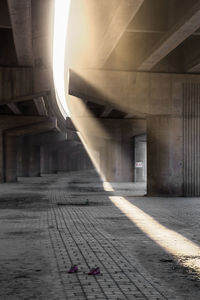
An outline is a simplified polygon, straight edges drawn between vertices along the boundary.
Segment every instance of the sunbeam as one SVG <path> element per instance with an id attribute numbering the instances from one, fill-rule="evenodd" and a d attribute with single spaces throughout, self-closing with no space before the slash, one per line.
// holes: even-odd
<path id="1" fill-rule="evenodd" d="M 66 38 L 68 21 L 69 17 L 70 5 L 70 0 L 55 0 L 54 5 L 54 28 L 53 51 L 53 74 L 56 93 L 57 101 L 60 109 L 62 113 L 65 117 L 70 115 L 69 110 L 67 106 L 65 92 L 65 58 Z"/>
<path id="2" fill-rule="evenodd" d="M 199 246 L 180 234 L 162 225 L 153 218 L 131 203 L 123 197 L 113 196 L 109 196 L 110 199 L 114 204 L 117 207 L 140 229 L 149 237 L 160 246 L 167 252 L 173 255 L 178 259 L 180 263 L 186 267 L 193 269 L 196 273 L 200 274 L 200 248 Z"/>

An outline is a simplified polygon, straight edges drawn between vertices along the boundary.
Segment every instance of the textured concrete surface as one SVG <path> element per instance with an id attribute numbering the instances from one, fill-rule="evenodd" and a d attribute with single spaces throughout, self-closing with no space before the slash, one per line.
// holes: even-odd
<path id="1" fill-rule="evenodd" d="M 157 198 L 141 197 L 145 192 L 144 184 L 125 183 L 115 184 L 104 183 L 104 190 L 98 177 L 90 172 L 71 172 L 37 178 L 21 178 L 17 184 L 1 184 L 0 209 L 0 261 L 1 265 L 0 276 L 1 287 L 0 294 L 0 299 L 124 299 L 198 299 L 200 285 L 198 272 L 185 267 L 180 263 L 183 258 L 173 256 L 165 251 L 132 222 L 111 201 L 112 197 L 123 198 L 168 228 L 177 232 L 199 245 L 199 235 L 198 218 L 200 207 L 200 198 Z M 100 266 L 101 276 L 87 276 L 89 268 Z M 75 274 L 67 274 L 68 269 L 74 264 L 78 264 L 79 272 Z"/>

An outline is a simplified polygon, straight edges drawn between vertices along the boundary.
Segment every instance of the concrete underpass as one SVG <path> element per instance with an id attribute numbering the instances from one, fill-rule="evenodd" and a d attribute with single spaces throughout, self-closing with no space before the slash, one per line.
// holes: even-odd
<path id="1" fill-rule="evenodd" d="M 199 46 L 200 26 L 200 1 L 155 0 L 0 0 L 0 224 L 0 299 L 73 299 L 77 300 L 92 299 L 120 300 L 125 299 L 175 299 L 196 300 L 200 298 L 200 229 L 199 224 L 200 202 L 200 58 Z M 99 268 L 98 275 L 89 275 L 89 270 Z M 68 272 L 72 266 L 77 266 L 78 272 Z"/>

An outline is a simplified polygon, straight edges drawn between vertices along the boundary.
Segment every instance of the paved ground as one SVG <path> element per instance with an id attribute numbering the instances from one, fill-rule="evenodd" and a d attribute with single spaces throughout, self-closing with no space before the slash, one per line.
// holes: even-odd
<path id="1" fill-rule="evenodd" d="M 188 199 L 184 198 L 155 198 L 141 197 L 145 192 L 145 186 L 141 184 L 104 184 L 104 187 L 95 174 L 72 172 L 68 174 L 62 174 L 37 178 L 22 178 L 18 184 L 2 184 L 0 200 L 0 299 L 105 299 L 200 299 L 200 286 L 198 265 L 199 259 L 198 251 L 199 243 L 199 222 L 200 202 L 199 198 Z M 172 242 L 177 241 L 181 250 L 176 253 L 168 240 L 170 236 L 166 235 L 166 228 L 170 229 L 169 233 L 179 234 Z M 100 266 L 101 275 L 95 276 L 87 275 L 89 268 Z M 75 274 L 68 274 L 67 270 L 74 264 L 78 264 L 79 272 Z M 192 241 L 190 248 L 184 246 Z M 131 206 L 125 207 L 126 200 Z M 159 224 L 159 230 L 153 230 Z M 168 249 L 164 248 L 166 240 Z"/>

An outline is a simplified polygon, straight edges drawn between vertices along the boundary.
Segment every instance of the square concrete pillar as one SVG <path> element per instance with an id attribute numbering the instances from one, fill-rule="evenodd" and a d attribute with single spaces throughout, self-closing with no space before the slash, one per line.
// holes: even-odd
<path id="1" fill-rule="evenodd" d="M 40 147 L 40 173 L 49 173 L 49 154 L 46 148 L 47 147 L 41 146 Z"/>
<path id="2" fill-rule="evenodd" d="M 20 137 L 18 138 L 17 149 L 17 176 L 20 177 L 24 177 L 29 176 L 29 154 L 30 156 L 29 150 L 29 146 L 28 139 L 25 137 Z"/>
<path id="3" fill-rule="evenodd" d="M 40 167 L 41 173 L 48 174 L 54 173 L 54 166 L 53 157 L 54 151 L 45 146 L 40 146 Z"/>
<path id="4" fill-rule="evenodd" d="M 147 194 L 150 196 L 170 195 L 173 196 L 183 196 L 183 124 L 182 117 L 164 116 L 154 116 L 152 117 L 148 117 L 147 122 Z"/>
<path id="5" fill-rule="evenodd" d="M 69 164 L 70 165 L 69 153 L 65 150 L 62 150 L 62 149 L 58 151 L 57 160 L 57 166 L 58 164 L 57 170 L 60 171 L 66 171 L 70 170 Z"/>
<path id="6" fill-rule="evenodd" d="M 52 150 L 52 169 L 53 173 L 56 173 L 58 170 L 58 151 L 54 150 L 53 152 Z"/>
<path id="7" fill-rule="evenodd" d="M 32 177 L 36 177 L 40 175 L 40 146 L 32 145 L 30 145 L 29 152 L 30 152 L 29 159 L 29 176 Z"/>
<path id="8" fill-rule="evenodd" d="M 15 136 L 11 136 L 7 135 L 5 137 L 5 178 L 6 182 L 16 182 L 17 180 L 17 139 Z"/>
<path id="9" fill-rule="evenodd" d="M 112 182 L 129 182 L 133 181 L 133 155 L 131 152 L 131 138 L 127 139 L 121 139 L 117 140 L 111 139 L 101 139 L 100 156 L 100 167 L 101 173 L 105 180 Z"/>

